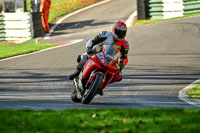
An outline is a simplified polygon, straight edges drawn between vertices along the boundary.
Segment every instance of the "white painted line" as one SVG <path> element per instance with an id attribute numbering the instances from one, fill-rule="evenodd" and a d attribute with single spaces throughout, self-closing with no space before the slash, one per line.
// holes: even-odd
<path id="1" fill-rule="evenodd" d="M 49 39 L 51 34 L 53 33 L 51 32 L 55 32 L 54 31 L 58 25 L 62 23 L 62 21 L 63 21 L 68 18 L 74 15 L 86 10 L 94 7 L 108 2 L 112 0 L 105 0 L 100 2 L 99 2 L 95 4 L 88 6 L 84 8 L 82 8 L 72 13 L 68 14 L 56 22 L 56 24 L 50 29 L 49 34 L 46 34 L 45 38 L 44 36 L 44 40 L 47 39 Z"/>
<path id="2" fill-rule="evenodd" d="M 129 17 L 125 23 L 126 23 L 127 27 L 129 27 L 133 26 L 133 22 L 137 19 L 137 11 L 136 11 L 132 13 L 130 17 L 129 15 Z"/>
<path id="3" fill-rule="evenodd" d="M 186 93 L 189 91 L 199 83 L 200 83 L 200 79 L 198 80 L 197 80 L 192 83 L 180 91 L 179 92 L 179 96 L 178 94 L 179 99 L 180 99 L 184 101 L 189 104 L 199 107 L 200 107 L 200 104 L 198 104 L 194 102 L 191 100 L 190 99 L 189 95 Z"/>
<path id="4" fill-rule="evenodd" d="M 17 58 L 21 57 L 35 54 L 50 50 L 63 47 L 78 43 L 83 41 L 83 39 L 80 39 L 76 40 L 69 40 L 73 42 L 70 43 L 65 45 L 61 45 L 54 47 L 49 48 L 42 50 L 31 53 L 20 55 L 16 56 L 3 59 L 0 60 L 0 62 L 3 61 L 4 61 Z"/>

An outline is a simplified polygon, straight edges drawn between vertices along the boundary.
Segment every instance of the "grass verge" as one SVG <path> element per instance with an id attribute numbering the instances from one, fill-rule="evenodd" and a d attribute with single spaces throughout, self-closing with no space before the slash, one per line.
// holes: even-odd
<path id="1" fill-rule="evenodd" d="M 57 132 L 55 133 L 64 132 L 84 132 L 93 133 L 98 132 L 102 133 L 107 132 L 134 132 L 157 133 L 168 133 L 173 132 L 180 133 L 190 133 L 199 132 L 200 128 L 200 114 L 200 110 L 196 109 L 162 109 L 156 108 L 158 109 L 95 109 L 72 109 L 60 111 L 44 110 L 46 111 L 21 110 L 0 110 L 0 128 L 1 132 L 7 133 L 14 132 Z"/>
<path id="2" fill-rule="evenodd" d="M 46 44 L 40 44 L 42 43 L 37 44 L 33 43 L 29 44 L 21 44 L 19 45 L 15 44 L 11 45 L 13 44 L 0 43 L 0 59 L 2 59 L 18 55 L 25 54 L 37 51 L 48 48 L 53 47 L 56 45 Z"/>
<path id="3" fill-rule="evenodd" d="M 196 16 L 200 16 L 200 13 L 196 13 L 198 14 L 194 14 L 186 15 L 182 17 L 178 17 L 167 19 L 158 19 L 156 20 L 154 19 L 140 20 L 135 21 L 133 25 L 136 26 L 147 24 L 152 23 L 165 21 L 177 19 L 182 18 L 184 18 Z"/>
<path id="4" fill-rule="evenodd" d="M 188 92 L 186 93 L 192 98 L 200 98 L 200 84 L 198 84 L 198 85 L 194 87 Z"/>

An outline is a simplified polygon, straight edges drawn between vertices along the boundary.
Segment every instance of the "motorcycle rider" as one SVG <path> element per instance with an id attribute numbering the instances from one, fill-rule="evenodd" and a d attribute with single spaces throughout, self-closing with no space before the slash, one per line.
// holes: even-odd
<path id="1" fill-rule="evenodd" d="M 128 56 L 127 56 L 129 49 L 129 45 L 128 41 L 125 40 L 126 33 L 127 31 L 127 27 L 125 23 L 121 21 L 115 22 L 111 32 L 107 31 L 103 31 L 96 36 L 93 40 L 88 40 L 86 44 L 87 51 L 88 52 L 78 56 L 77 61 L 78 62 L 77 69 L 73 74 L 69 75 L 68 76 L 69 79 L 72 80 L 79 75 L 82 69 L 84 64 L 87 60 L 89 56 L 96 53 L 101 51 L 102 45 L 115 45 L 117 49 L 121 52 L 120 63 L 119 62 L 120 72 L 118 72 L 111 82 L 111 83 L 119 81 L 122 79 L 121 71 L 128 62 Z M 103 95 L 103 92 L 99 92 L 100 95 Z"/>

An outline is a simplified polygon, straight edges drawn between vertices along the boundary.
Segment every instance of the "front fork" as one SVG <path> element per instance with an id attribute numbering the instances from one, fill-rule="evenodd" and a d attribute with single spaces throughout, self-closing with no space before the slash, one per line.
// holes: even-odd
<path id="1" fill-rule="evenodd" d="M 82 99 L 83 92 L 83 88 L 81 80 L 82 76 L 82 71 L 79 76 L 74 78 L 73 82 L 74 82 L 76 93 L 77 91 L 77 97 L 78 99 Z"/>
<path id="2" fill-rule="evenodd" d="M 99 88 L 100 89 L 104 89 L 102 88 L 104 85 L 107 73 L 103 74 L 102 72 L 98 72 L 98 70 L 96 73 L 96 69 L 91 72 L 93 73 L 91 73 L 89 78 L 85 86 L 86 89 L 89 88 L 89 87 L 94 79 L 97 73 L 98 74 L 99 74 L 103 76 L 104 77 Z"/>
<path id="3" fill-rule="evenodd" d="M 89 78 L 84 88 L 82 85 L 82 80 L 81 82 L 82 76 L 82 71 L 79 76 L 79 77 L 74 78 L 73 82 L 74 80 L 75 89 L 77 93 L 77 97 L 78 99 L 82 99 L 83 94 L 86 88 L 87 89 L 89 88 L 97 73 L 102 75 L 104 78 L 103 78 L 99 88 L 101 91 L 105 86 L 105 84 L 107 73 L 103 74 L 102 72 L 98 72 L 98 70 L 96 73 L 96 69 L 91 72 L 93 73 L 91 73 Z"/>

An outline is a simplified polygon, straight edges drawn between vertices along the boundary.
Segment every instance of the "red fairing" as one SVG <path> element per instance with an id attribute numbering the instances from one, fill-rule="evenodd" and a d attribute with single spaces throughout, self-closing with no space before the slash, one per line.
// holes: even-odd
<path id="1" fill-rule="evenodd" d="M 83 73 L 83 79 L 86 79 L 91 72 L 96 68 L 99 68 L 104 70 L 106 69 L 102 67 L 98 62 L 97 56 L 95 55 L 93 55 L 90 59 L 89 58 L 83 67 L 84 68 Z"/>
<path id="2" fill-rule="evenodd" d="M 118 72 L 119 70 L 118 64 L 118 60 L 111 62 L 113 63 L 107 64 L 106 65 L 105 56 L 104 52 L 101 52 L 94 55 L 89 59 L 87 61 L 84 66 L 83 74 L 82 76 L 85 81 L 90 75 L 90 78 L 88 80 L 89 83 L 91 83 L 97 73 L 102 75 L 105 78 L 102 81 L 101 85 L 100 85 L 99 89 L 102 89 L 109 84 L 115 80 L 113 79 Z M 106 72 L 106 76 L 104 75 Z"/>

